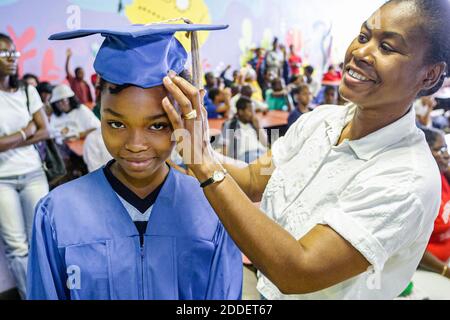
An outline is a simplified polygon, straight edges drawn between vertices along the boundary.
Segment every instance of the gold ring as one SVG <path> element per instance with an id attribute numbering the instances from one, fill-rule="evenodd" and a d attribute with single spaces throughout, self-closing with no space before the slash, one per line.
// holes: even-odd
<path id="1" fill-rule="evenodd" d="M 184 115 L 183 114 L 183 118 L 186 120 L 189 120 L 197 118 L 197 112 L 196 110 L 192 110 L 192 111 Z"/>

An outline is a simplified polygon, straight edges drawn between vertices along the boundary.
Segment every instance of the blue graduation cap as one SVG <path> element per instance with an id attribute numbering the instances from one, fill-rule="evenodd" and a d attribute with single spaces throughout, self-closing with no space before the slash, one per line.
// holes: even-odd
<path id="1" fill-rule="evenodd" d="M 84 37 L 100 33 L 105 39 L 96 57 L 94 64 L 95 71 L 105 80 L 117 85 L 129 84 L 144 88 L 148 88 L 160 85 L 170 69 L 179 74 L 184 70 L 187 57 L 187 53 L 183 46 L 174 36 L 177 31 L 191 32 L 192 40 L 197 42 L 195 32 L 203 30 L 208 31 L 226 29 L 229 25 L 214 25 L 186 24 L 159 24 L 137 25 L 104 29 L 80 29 L 51 35 L 48 40 L 64 40 Z"/>

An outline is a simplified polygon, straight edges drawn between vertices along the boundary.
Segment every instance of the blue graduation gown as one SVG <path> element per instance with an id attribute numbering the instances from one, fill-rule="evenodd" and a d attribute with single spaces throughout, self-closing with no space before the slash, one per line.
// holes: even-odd
<path id="1" fill-rule="evenodd" d="M 143 247 L 140 246 L 139 234 L 130 217 L 100 169 L 88 175 L 59 187 L 48 194 L 37 206 L 29 258 L 27 295 L 29 299 L 184 299 L 240 299 L 242 287 L 242 260 L 240 252 L 223 227 L 204 195 L 196 180 L 171 169 L 155 203 L 148 223 Z"/>

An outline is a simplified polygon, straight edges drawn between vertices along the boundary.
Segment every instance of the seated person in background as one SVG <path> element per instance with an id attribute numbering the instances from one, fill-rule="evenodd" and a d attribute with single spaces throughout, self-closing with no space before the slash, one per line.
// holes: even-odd
<path id="1" fill-rule="evenodd" d="M 287 84 L 287 89 L 289 93 L 292 93 L 292 90 L 295 88 L 300 86 L 301 85 L 305 84 L 303 76 L 299 75 L 293 75 L 290 79 L 290 81 L 288 85 Z"/>
<path id="2" fill-rule="evenodd" d="M 285 86 L 283 78 L 276 78 L 272 81 L 271 88 L 266 91 L 266 102 L 268 106 L 269 110 L 276 110 L 291 111 L 293 108 L 293 104 L 292 99 L 289 94 Z"/>
<path id="3" fill-rule="evenodd" d="M 294 109 L 290 114 L 288 118 L 288 128 L 303 114 L 312 111 L 309 107 L 312 99 L 312 96 L 308 86 L 304 84 L 292 90 L 292 94 L 294 97 L 294 102 L 296 105 Z"/>
<path id="4" fill-rule="evenodd" d="M 55 87 L 52 92 L 52 96 L 50 102 L 54 113 L 50 119 L 51 128 L 56 131 L 57 137 L 61 137 L 63 140 L 72 138 L 81 139 L 85 137 L 91 132 L 100 127 L 100 122 L 89 108 L 84 105 L 79 103 L 75 96 L 74 92 L 66 85 L 62 84 Z"/>
<path id="5" fill-rule="evenodd" d="M 246 97 L 242 97 L 236 102 L 237 112 L 234 118 L 224 123 L 222 131 L 222 135 L 227 145 L 227 152 L 226 156 L 248 163 L 252 162 L 267 152 L 267 137 L 263 127 L 262 129 L 259 122 L 254 112 L 254 108 L 252 100 Z"/>
<path id="6" fill-rule="evenodd" d="M 106 147 L 102 137 L 101 128 L 98 128 L 89 134 L 88 134 L 85 140 L 83 148 L 83 159 L 90 173 L 100 168 L 108 163 L 112 158 Z"/>
<path id="7" fill-rule="evenodd" d="M 316 98 L 320 91 L 321 87 L 320 83 L 316 80 L 313 77 L 314 72 L 314 68 L 312 66 L 308 65 L 309 66 L 304 67 L 304 73 L 305 83 L 308 85 L 313 96 L 313 98 Z"/>
<path id="8" fill-rule="evenodd" d="M 338 82 L 342 80 L 342 76 L 341 72 L 337 71 L 336 70 L 334 65 L 330 65 L 327 72 L 323 75 L 322 82 Z"/>
<path id="9" fill-rule="evenodd" d="M 258 83 L 257 79 L 257 75 L 256 71 L 252 68 L 250 64 L 248 64 L 240 70 L 239 81 L 240 79 L 240 84 L 241 86 L 248 85 L 252 87 L 253 91 L 253 96 L 252 94 L 253 99 L 263 102 L 264 101 L 262 89 Z"/>
<path id="10" fill-rule="evenodd" d="M 234 85 L 237 85 L 239 82 L 239 70 L 234 70 L 232 73 L 232 79 L 228 79 L 226 76 L 226 73 L 231 69 L 231 65 L 227 65 L 227 66 L 224 70 L 220 75 L 220 77 L 223 81 L 225 86 L 231 88 L 233 84 Z"/>
<path id="11" fill-rule="evenodd" d="M 324 92 L 324 99 L 322 103 L 324 105 L 337 105 L 338 101 L 337 90 L 335 87 L 331 86 L 326 86 Z"/>
<path id="12" fill-rule="evenodd" d="M 444 174 L 448 170 L 450 158 L 444 136 L 444 133 L 436 129 L 422 128 L 424 132 L 427 141 L 441 173 L 442 188 L 440 209 L 434 224 L 434 229 L 429 241 L 429 243 L 420 264 L 421 267 L 446 277 L 450 279 L 450 271 L 448 267 L 450 266 L 450 186 L 448 181 Z"/>
<path id="13" fill-rule="evenodd" d="M 209 92 L 211 89 L 219 87 L 218 86 L 218 80 L 215 76 L 213 72 L 206 72 L 204 76 L 205 84 L 204 88 Z"/>
<path id="14" fill-rule="evenodd" d="M 230 109 L 229 118 L 232 118 L 237 112 L 236 104 L 239 99 L 243 97 L 245 97 L 252 100 L 254 108 L 255 108 L 254 112 L 265 112 L 269 109 L 266 103 L 251 98 L 254 92 L 253 89 L 250 85 L 243 85 L 239 93 L 231 98 L 230 103 Z"/>
<path id="15" fill-rule="evenodd" d="M 436 99 L 432 96 L 425 96 L 427 97 L 422 97 L 416 100 L 413 105 L 416 113 L 416 122 L 419 127 L 433 128 L 432 127 L 443 130 L 448 127 L 449 123 L 447 118 L 443 115 L 433 116 L 433 111 L 437 104 Z"/>
<path id="16" fill-rule="evenodd" d="M 72 52 L 71 49 L 67 49 L 66 56 L 65 71 L 66 69 L 66 78 L 79 101 L 82 103 L 90 106 L 94 101 L 91 93 L 89 85 L 84 79 L 84 70 L 80 67 L 75 68 L 75 78 L 70 71 L 70 60 L 72 56 Z"/>
<path id="17" fill-rule="evenodd" d="M 220 118 L 227 117 L 230 109 L 231 90 L 228 88 L 222 89 L 216 88 L 212 88 L 206 93 L 208 93 L 204 100 L 204 105 L 208 113 L 208 118 Z"/>

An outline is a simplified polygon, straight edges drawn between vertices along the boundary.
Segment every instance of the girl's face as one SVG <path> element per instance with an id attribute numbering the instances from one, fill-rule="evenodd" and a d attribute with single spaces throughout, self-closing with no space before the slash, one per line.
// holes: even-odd
<path id="1" fill-rule="evenodd" d="M 340 88 L 340 93 L 344 98 L 357 104 L 363 108 L 374 108 L 385 106 L 401 106 L 410 105 L 416 96 L 424 87 L 424 81 L 430 68 L 424 64 L 424 60 L 427 48 L 425 39 L 417 26 L 421 19 L 414 10 L 413 6 L 405 1 L 400 3 L 390 3 L 384 6 L 363 24 L 360 33 L 348 48 L 345 59 L 344 76 Z"/>
<path id="2" fill-rule="evenodd" d="M 175 144 L 171 140 L 172 130 L 168 119 L 162 107 L 162 99 L 168 95 L 162 86 L 147 89 L 131 86 L 115 94 L 110 94 L 108 87 L 103 90 L 101 98 L 101 122 L 103 138 L 107 149 L 115 160 L 121 172 L 131 179 L 142 181 L 154 178 L 169 157 Z"/>
<path id="3" fill-rule="evenodd" d="M 436 140 L 433 147 L 432 148 L 432 153 L 438 165 L 440 172 L 444 172 L 448 170 L 450 156 L 448 152 L 446 143 L 443 135 L 439 135 Z"/>
<path id="4" fill-rule="evenodd" d="M 0 57 L 0 76 L 11 76 L 16 74 L 17 72 L 18 64 L 17 66 L 18 58 L 14 57 Z M 14 44 L 9 41 L 5 40 L 0 40 L 0 52 L 15 52 L 15 48 Z"/>

